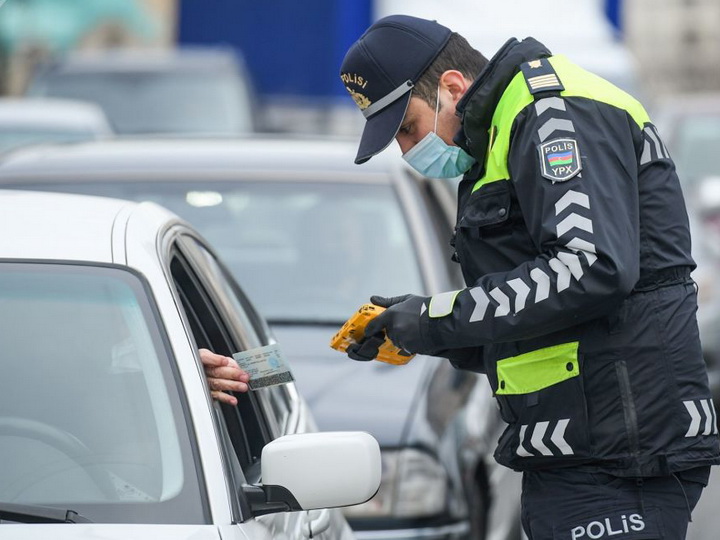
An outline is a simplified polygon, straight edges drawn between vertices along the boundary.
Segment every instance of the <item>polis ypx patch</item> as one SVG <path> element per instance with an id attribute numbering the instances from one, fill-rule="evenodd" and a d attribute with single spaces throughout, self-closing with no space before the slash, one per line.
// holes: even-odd
<path id="1" fill-rule="evenodd" d="M 538 146 L 541 172 L 542 176 L 554 182 L 564 182 L 569 180 L 580 173 L 582 166 L 577 140 L 570 138 L 561 138 L 543 143 Z"/>

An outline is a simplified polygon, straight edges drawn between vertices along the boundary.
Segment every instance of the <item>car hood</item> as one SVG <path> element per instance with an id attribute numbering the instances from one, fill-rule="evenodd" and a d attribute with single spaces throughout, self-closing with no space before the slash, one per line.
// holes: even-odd
<path id="1" fill-rule="evenodd" d="M 362 362 L 351 360 L 344 354 L 330 348 L 329 343 L 337 328 L 328 326 L 282 326 L 273 326 L 273 332 L 290 364 L 298 388 L 310 407 L 320 430 L 358 430 L 370 432 L 383 447 L 395 447 L 407 444 L 416 402 L 428 383 L 429 373 L 433 365 L 433 359 L 419 355 L 403 366 L 396 366 L 376 361 Z"/>
<path id="2" fill-rule="evenodd" d="M 216 527 L 208 525 L 183 525 L 115 524 L 3 524 L 0 530 L 0 538 L 11 538 L 15 540 L 36 540 L 40 538 L 51 538 L 55 540 L 125 540 L 129 538 L 137 540 L 218 540 L 220 536 Z"/>

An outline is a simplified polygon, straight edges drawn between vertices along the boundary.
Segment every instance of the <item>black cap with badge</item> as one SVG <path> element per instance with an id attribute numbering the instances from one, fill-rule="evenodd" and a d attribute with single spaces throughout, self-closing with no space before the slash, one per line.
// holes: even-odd
<path id="1" fill-rule="evenodd" d="M 400 127 L 410 100 L 412 88 L 446 44 L 452 33 L 450 29 L 434 21 L 403 15 L 393 15 L 378 20 L 353 44 L 346 54 L 341 67 L 341 78 L 351 96 L 364 114 L 366 122 L 355 161 L 359 165 L 386 148 L 392 141 Z"/>

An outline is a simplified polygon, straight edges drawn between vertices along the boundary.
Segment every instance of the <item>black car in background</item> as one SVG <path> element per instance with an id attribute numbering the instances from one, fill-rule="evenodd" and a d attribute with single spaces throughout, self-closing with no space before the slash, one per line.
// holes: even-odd
<path id="1" fill-rule="evenodd" d="M 359 167 L 353 164 L 355 142 L 255 138 L 226 140 L 119 140 L 17 151 L 0 162 L 0 187 L 95 194 L 160 203 L 193 224 L 211 244 L 271 325 L 290 362 L 298 384 L 322 430 L 367 430 L 381 443 L 384 475 L 379 493 L 366 504 L 345 510 L 358 539 L 504 540 L 519 537 L 519 474 L 496 464 L 491 454 L 504 427 L 484 376 L 453 369 L 445 359 L 419 355 L 404 367 L 375 362 L 356 362 L 328 346 L 333 334 L 372 294 L 391 295 L 410 293 L 429 295 L 464 287 L 457 265 L 451 261 L 450 239 L 455 210 L 455 195 L 449 184 L 422 178 L 408 168 L 393 149 Z"/>

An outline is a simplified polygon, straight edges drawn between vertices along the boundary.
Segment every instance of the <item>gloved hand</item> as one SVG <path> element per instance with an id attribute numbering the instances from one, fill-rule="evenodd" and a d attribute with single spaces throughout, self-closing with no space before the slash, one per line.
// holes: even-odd
<path id="1" fill-rule="evenodd" d="M 394 345 L 412 353 L 430 353 L 420 327 L 421 317 L 429 302 L 429 298 L 408 294 L 400 296 L 387 298 L 379 296 L 372 296 L 370 302 L 387 309 L 369 322 L 365 329 L 364 338 L 357 344 L 348 347 L 347 354 L 355 360 L 371 360 L 377 356 L 379 346 L 383 343 L 385 335 L 391 340 Z"/>

